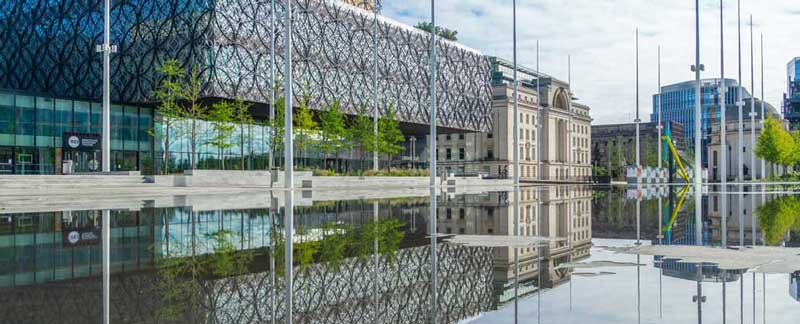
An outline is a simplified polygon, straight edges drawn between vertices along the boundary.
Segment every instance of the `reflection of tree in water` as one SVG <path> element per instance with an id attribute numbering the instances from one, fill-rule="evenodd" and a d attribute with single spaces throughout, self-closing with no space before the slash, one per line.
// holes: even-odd
<path id="1" fill-rule="evenodd" d="M 218 283 L 222 282 L 236 285 L 236 276 L 247 273 L 254 256 L 254 250 L 238 251 L 232 242 L 236 234 L 227 230 L 222 230 L 205 236 L 214 246 L 213 253 L 205 255 L 196 255 L 189 253 L 190 249 L 184 245 L 178 244 L 176 248 L 177 255 L 190 255 L 186 257 L 164 257 L 158 260 L 159 270 L 159 280 L 154 287 L 160 294 L 161 301 L 157 316 L 162 321 L 186 320 L 206 314 L 211 317 L 214 310 L 225 306 L 218 304 L 222 301 L 218 298 L 227 287 Z M 215 278 L 228 278 L 231 280 L 210 280 Z M 211 311 L 207 313 L 202 310 Z"/>
<path id="2" fill-rule="evenodd" d="M 255 304 L 245 305 L 258 294 L 262 304 L 268 304 L 265 294 L 279 294 L 282 285 L 279 279 L 274 288 L 264 282 L 269 274 L 256 275 L 259 279 L 256 287 L 245 287 L 253 284 L 253 277 L 250 272 L 257 250 L 238 250 L 232 242 L 236 237 L 232 231 L 223 230 L 204 237 L 214 246 L 213 253 L 205 255 L 193 255 L 189 247 L 178 244 L 173 251 L 174 255 L 190 255 L 186 257 L 165 257 L 159 260 L 159 279 L 155 287 L 160 297 L 159 309 L 156 315 L 159 321 L 175 322 L 215 322 L 222 318 L 232 322 L 251 321 L 242 317 L 251 312 L 245 310 L 251 308 L 264 308 Z M 357 264 L 365 264 L 374 262 L 373 256 L 379 256 L 382 264 L 390 264 L 394 261 L 401 242 L 405 236 L 402 221 L 392 218 L 369 222 L 359 227 L 354 227 L 332 222 L 326 223 L 319 229 L 310 229 L 304 225 L 295 228 L 294 258 L 298 266 L 295 270 L 295 279 L 318 272 L 321 267 L 333 272 L 340 272 L 340 266 L 345 259 L 353 257 Z M 275 243 L 275 270 L 278 277 L 283 277 L 285 269 L 284 256 L 285 246 L 282 229 L 276 225 L 270 234 Z M 239 298 L 230 298 L 233 291 Z M 313 264 L 318 264 L 314 269 L 308 268 Z M 269 291 L 254 288 L 265 288 Z"/>
<path id="3" fill-rule="evenodd" d="M 777 245 L 781 244 L 789 231 L 800 231 L 800 200 L 795 196 L 790 196 L 786 197 L 781 197 L 767 202 L 756 209 L 756 213 L 758 217 L 759 224 L 764 234 L 766 244 L 771 245 Z"/>

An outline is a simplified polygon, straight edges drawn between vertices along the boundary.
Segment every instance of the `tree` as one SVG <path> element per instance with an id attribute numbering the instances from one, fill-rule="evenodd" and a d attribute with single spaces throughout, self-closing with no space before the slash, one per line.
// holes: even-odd
<path id="1" fill-rule="evenodd" d="M 323 158 L 324 168 L 328 168 L 328 156 L 332 153 L 336 154 L 336 159 L 338 162 L 338 152 L 346 147 L 348 143 L 348 137 L 349 133 L 346 126 L 344 114 L 340 110 L 339 101 L 335 101 L 323 111 L 320 118 L 321 134 L 320 149 L 324 156 Z"/>
<path id="2" fill-rule="evenodd" d="M 181 90 L 182 86 L 180 81 L 183 74 L 183 70 L 175 59 L 169 59 L 157 68 L 162 77 L 161 82 L 153 92 L 152 96 L 161 103 L 157 106 L 158 117 L 160 120 L 160 127 L 155 127 L 148 132 L 155 138 L 160 138 L 163 144 L 163 156 L 164 166 L 161 171 L 165 174 L 169 173 L 170 151 L 171 144 L 180 136 L 174 132 L 180 129 L 179 126 L 184 117 L 183 111 L 178 103 L 180 99 Z"/>
<path id="3" fill-rule="evenodd" d="M 358 110 L 356 117 L 352 121 L 350 128 L 352 143 L 359 148 L 360 153 L 360 166 L 363 172 L 364 158 L 364 153 L 372 153 L 377 150 L 376 146 L 377 142 L 374 134 L 372 117 L 368 116 L 368 112 L 365 106 L 361 106 Z"/>
<path id="4" fill-rule="evenodd" d="M 779 123 L 770 116 L 764 121 L 762 132 L 758 139 L 757 145 L 755 149 L 755 154 L 760 158 L 770 163 L 777 164 L 780 159 L 780 153 L 778 140 L 781 136 L 780 133 L 782 129 L 780 128 Z"/>
<path id="5" fill-rule="evenodd" d="M 285 98 L 280 97 L 275 100 L 275 118 L 269 126 L 271 131 L 269 143 L 271 152 L 272 152 L 274 157 L 275 153 L 279 152 L 283 149 L 284 143 L 285 127 L 284 114 Z"/>
<path id="6" fill-rule="evenodd" d="M 294 125 L 297 129 L 298 136 L 296 137 L 297 141 L 297 148 L 299 153 L 303 154 L 311 141 L 310 134 L 318 129 L 318 124 L 313 118 L 313 114 L 308 106 L 309 96 L 304 96 L 303 100 L 300 101 L 299 108 L 295 110 L 294 118 L 293 119 Z"/>
<path id="7" fill-rule="evenodd" d="M 245 102 L 241 97 L 238 97 L 234 103 L 233 101 L 233 121 L 238 125 L 240 133 L 239 141 L 240 153 L 240 169 L 245 171 L 245 129 L 255 122 L 250 112 L 250 104 Z"/>
<path id="8" fill-rule="evenodd" d="M 188 131 L 191 152 L 190 161 L 190 169 L 196 169 L 197 161 L 197 155 L 198 133 L 197 128 L 199 120 L 206 118 L 209 109 L 207 105 L 202 101 L 201 94 L 203 83 L 202 74 L 198 68 L 194 67 L 184 80 L 184 84 L 181 88 L 181 98 L 184 102 L 183 113 L 189 120 L 190 125 Z"/>
<path id="9" fill-rule="evenodd" d="M 214 104 L 211 111 L 208 114 L 209 119 L 212 123 L 213 135 L 206 143 L 218 148 L 221 164 L 221 168 L 225 170 L 224 158 L 225 149 L 232 147 L 231 138 L 236 126 L 232 122 L 234 110 L 234 104 L 224 100 Z"/>
<path id="10" fill-rule="evenodd" d="M 436 35 L 448 40 L 453 41 L 457 41 L 457 37 L 458 31 L 454 30 L 449 30 L 451 29 L 440 27 L 442 26 L 436 26 Z M 432 29 L 432 24 L 429 22 L 419 22 L 413 27 L 430 33 Z"/>
<path id="11" fill-rule="evenodd" d="M 406 148 L 401 144 L 406 140 L 399 127 L 399 123 L 395 117 L 395 109 L 391 104 L 384 115 L 380 117 L 378 124 L 378 137 L 377 150 L 379 153 L 386 154 L 387 158 L 391 158 L 391 156 L 404 150 Z"/>

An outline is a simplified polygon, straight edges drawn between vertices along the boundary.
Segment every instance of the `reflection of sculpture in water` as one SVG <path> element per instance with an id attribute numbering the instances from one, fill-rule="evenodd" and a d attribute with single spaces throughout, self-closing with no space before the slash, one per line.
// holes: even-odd
<path id="1" fill-rule="evenodd" d="M 764 234 L 766 245 L 780 245 L 786 236 L 791 231 L 800 231 L 800 200 L 794 196 L 787 196 L 778 198 L 765 203 L 756 209 L 756 213 L 761 228 Z"/>

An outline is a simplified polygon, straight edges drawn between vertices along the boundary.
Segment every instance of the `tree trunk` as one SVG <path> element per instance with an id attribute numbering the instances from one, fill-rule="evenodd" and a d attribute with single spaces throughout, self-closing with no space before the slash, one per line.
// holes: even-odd
<path id="1" fill-rule="evenodd" d="M 166 125 L 165 129 L 164 148 L 164 165 L 163 174 L 169 174 L 169 154 L 170 156 L 169 149 L 169 131 L 170 127 Z"/>
<path id="2" fill-rule="evenodd" d="M 241 166 L 240 170 L 245 170 L 245 163 L 244 144 L 244 125 L 240 125 L 240 140 Z"/>
<path id="3" fill-rule="evenodd" d="M 191 145 L 191 155 L 189 161 L 190 159 L 190 169 L 193 169 L 192 170 L 196 169 L 196 157 L 195 159 L 196 153 L 196 120 L 192 118 L 191 135 L 190 133 Z"/>

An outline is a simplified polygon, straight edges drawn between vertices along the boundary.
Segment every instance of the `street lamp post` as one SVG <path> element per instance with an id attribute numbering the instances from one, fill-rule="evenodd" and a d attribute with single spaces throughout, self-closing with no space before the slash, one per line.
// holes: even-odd
<path id="1" fill-rule="evenodd" d="M 97 47 L 97 51 L 102 53 L 103 57 L 102 108 L 102 139 L 101 143 L 102 151 L 101 156 L 102 172 L 106 173 L 110 172 L 110 149 L 111 145 L 110 134 L 110 55 L 116 52 L 116 46 L 111 44 L 110 37 L 110 0 L 104 0 L 104 27 L 103 44 Z"/>
<path id="2" fill-rule="evenodd" d="M 268 167 L 271 173 L 276 172 L 274 169 L 274 138 L 276 135 L 274 124 L 275 114 L 275 93 L 276 89 L 275 76 L 276 75 L 275 70 L 275 0 L 270 0 L 270 59 L 269 74 L 270 72 L 270 96 L 269 101 L 270 108 L 269 112 L 270 130 L 270 146 L 268 154 L 269 156 Z M 272 186 L 273 180 L 278 178 L 271 175 L 270 186 Z"/>
<path id="3" fill-rule="evenodd" d="M 377 5 L 373 4 L 373 15 L 372 32 L 373 58 L 373 74 L 372 78 L 373 88 L 373 133 L 375 144 L 373 155 L 373 170 L 378 172 L 379 166 L 379 158 L 377 149 L 378 135 L 378 118 L 379 112 L 378 93 L 377 70 L 378 63 L 377 46 Z"/>

